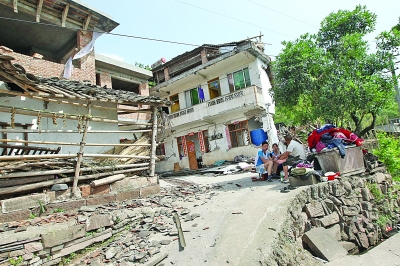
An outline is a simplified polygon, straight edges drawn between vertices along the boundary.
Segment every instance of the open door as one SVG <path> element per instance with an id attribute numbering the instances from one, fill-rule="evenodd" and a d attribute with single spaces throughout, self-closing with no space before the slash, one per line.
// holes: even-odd
<path id="1" fill-rule="evenodd" d="M 196 156 L 195 147 L 195 143 L 192 141 L 188 141 L 187 144 L 188 152 L 189 166 L 191 170 L 197 170 L 198 168 L 197 160 Z"/>

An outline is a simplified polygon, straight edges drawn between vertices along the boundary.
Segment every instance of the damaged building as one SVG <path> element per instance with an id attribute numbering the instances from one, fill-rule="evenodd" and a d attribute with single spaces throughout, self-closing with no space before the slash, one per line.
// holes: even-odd
<path id="1" fill-rule="evenodd" d="M 218 45 L 203 45 L 178 56 L 163 64 L 153 67 L 153 79 L 158 84 L 150 89 L 150 95 L 160 96 L 169 99 L 173 104 L 170 108 L 164 108 L 166 124 L 170 126 L 171 131 L 167 131 L 157 137 L 165 144 L 158 149 L 158 153 L 165 155 L 165 159 L 157 164 L 157 171 L 172 170 L 177 163 L 183 168 L 196 169 L 202 165 L 211 165 L 220 160 L 232 160 L 237 156 L 242 155 L 254 157 L 259 144 L 259 140 L 268 137 L 271 144 L 278 141 L 273 119 L 274 105 L 269 92 L 272 77 L 270 69 L 271 60 L 264 52 L 264 45 L 260 38 L 256 40 L 246 40 Z"/>

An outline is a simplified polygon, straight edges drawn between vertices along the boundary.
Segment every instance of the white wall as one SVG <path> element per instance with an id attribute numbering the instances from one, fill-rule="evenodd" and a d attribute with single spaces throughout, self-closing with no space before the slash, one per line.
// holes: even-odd
<path id="1" fill-rule="evenodd" d="M 87 110 L 85 107 L 49 102 L 46 110 L 42 101 L 30 99 L 21 100 L 21 97 L 1 97 L 1 105 L 19 108 L 24 108 L 36 110 L 42 110 L 59 113 L 61 111 L 66 114 L 86 114 Z M 50 141 L 65 142 L 80 143 L 82 138 L 82 134 L 74 133 L 28 133 L 28 139 L 34 141 Z M 63 128 L 63 119 L 57 119 L 57 126 L 54 125 L 51 117 L 42 117 L 41 122 L 41 130 L 77 130 L 78 121 L 67 119 L 67 126 Z M 86 143 L 110 143 L 114 144 L 119 143 L 119 135 L 115 133 L 94 133 L 88 135 Z M 37 129 L 37 115 L 22 115 L 16 114 L 14 123 L 35 124 L 31 129 Z M 91 130 L 118 130 L 118 125 L 114 123 L 94 122 L 90 121 Z M 55 148 L 61 146 L 61 153 L 66 154 L 78 152 L 80 146 L 28 144 L 32 146 L 43 146 Z M 118 120 L 116 111 L 92 109 L 92 116 L 101 116 L 108 119 Z M 110 149 L 112 147 L 105 147 L 101 146 L 95 147 L 86 146 L 84 152 L 87 153 L 100 153 Z M 11 114 L 0 112 L 0 121 L 11 123 Z M 8 133 L 7 136 L 10 139 L 23 139 L 23 133 Z M 117 107 L 113 104 L 108 103 L 100 105 L 111 107 Z"/>

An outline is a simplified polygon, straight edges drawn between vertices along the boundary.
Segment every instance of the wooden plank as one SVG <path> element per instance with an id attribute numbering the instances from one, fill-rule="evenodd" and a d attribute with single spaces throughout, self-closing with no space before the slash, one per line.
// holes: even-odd
<path id="1" fill-rule="evenodd" d="M 54 180 L 54 175 L 43 175 L 41 176 L 27 177 L 8 179 L 0 179 L 0 187 L 9 187 L 23 185 L 27 184 L 40 182 L 45 181 Z"/>
<path id="2" fill-rule="evenodd" d="M 18 0 L 13 0 L 13 8 L 15 13 L 18 13 Z"/>
<path id="3" fill-rule="evenodd" d="M 38 4 L 37 5 L 36 18 L 36 22 L 40 22 L 40 17 L 42 9 L 43 4 L 43 0 L 39 0 Z"/>
<path id="4" fill-rule="evenodd" d="M 157 107 L 153 107 L 153 114 L 152 118 L 153 122 L 152 128 L 151 147 L 150 168 L 150 172 L 149 176 L 152 177 L 155 175 L 155 169 L 156 153 L 156 149 L 157 145 L 156 141 L 157 135 Z"/>
<path id="5" fill-rule="evenodd" d="M 87 30 L 90 22 L 91 20 L 91 16 L 93 15 L 89 14 L 85 19 L 82 26 L 83 30 Z"/>
<path id="6" fill-rule="evenodd" d="M 70 4 L 66 4 L 65 8 L 64 9 L 62 14 L 61 25 L 63 27 L 65 27 L 65 23 L 68 15 L 68 11 L 70 6 Z"/>

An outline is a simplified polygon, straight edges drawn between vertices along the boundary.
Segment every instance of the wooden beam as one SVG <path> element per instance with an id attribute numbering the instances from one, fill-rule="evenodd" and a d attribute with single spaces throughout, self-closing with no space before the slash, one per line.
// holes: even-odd
<path id="1" fill-rule="evenodd" d="M 18 0 L 13 0 L 13 8 L 15 13 L 18 13 Z"/>
<path id="2" fill-rule="evenodd" d="M 68 12 L 70 5 L 71 4 L 67 4 L 64 9 L 62 14 L 61 25 L 63 27 L 65 27 L 66 20 L 67 18 Z"/>
<path id="3" fill-rule="evenodd" d="M 77 155 L 75 154 L 44 154 L 42 155 L 22 155 L 4 156 L 0 156 L 0 161 L 4 161 L 30 159 L 39 159 L 60 158 L 70 158 L 77 157 Z M 127 155 L 105 154 L 83 154 L 83 157 L 87 157 L 108 158 L 126 158 L 145 159 L 150 159 L 150 156 L 145 156 Z"/>
<path id="4" fill-rule="evenodd" d="M 53 145 L 58 145 L 75 146 L 79 146 L 82 144 L 78 143 L 61 142 L 49 141 L 30 141 L 26 140 L 8 139 L 0 139 L 0 142 L 4 142 L 4 144 L 9 143 L 7 142 L 14 143 L 22 143 L 27 144 L 31 143 L 34 144 Z M 138 144 L 132 143 L 134 144 L 122 143 L 115 144 L 109 143 L 110 144 L 96 143 L 86 143 L 85 146 L 102 146 L 106 147 L 110 146 L 114 147 L 115 146 L 127 146 L 125 147 L 132 146 L 151 146 L 151 144 Z M 38 133 L 38 131 L 35 132 Z"/>
<path id="5" fill-rule="evenodd" d="M 152 130 L 151 147 L 150 166 L 150 172 L 149 176 L 152 177 L 155 175 L 155 169 L 156 153 L 156 149 L 157 145 L 156 141 L 157 135 L 157 107 L 153 107 L 152 124 Z"/>
<path id="6" fill-rule="evenodd" d="M 90 22 L 91 20 L 91 16 L 93 15 L 89 14 L 85 19 L 82 26 L 83 30 L 87 30 Z"/>
<path id="7" fill-rule="evenodd" d="M 36 22 L 40 22 L 40 17 L 43 4 L 43 0 L 39 0 L 38 4 L 37 5 L 36 18 Z"/>
<path id="8" fill-rule="evenodd" d="M 10 127 L 10 123 L 1 123 L 0 121 L 0 126 L 2 126 L 5 128 L 0 128 L 0 132 L 7 133 L 39 133 L 39 130 L 35 129 L 36 130 L 28 129 L 8 129 L 5 127 Z M 96 133 L 94 134 L 103 133 L 141 133 L 152 132 L 152 130 L 150 129 L 144 129 L 140 130 L 131 130 L 127 131 L 117 130 L 91 130 L 87 132 L 89 133 Z M 80 131 L 76 130 L 41 130 L 40 133 L 81 133 Z M 15 126 L 23 126 L 21 127 L 28 126 L 32 126 L 32 124 L 27 124 L 15 123 Z"/>
<path id="9" fill-rule="evenodd" d="M 72 173 L 76 170 L 74 169 L 65 169 L 61 170 L 54 170 L 40 171 L 22 172 L 7 174 L 0 176 L 0 179 L 17 178 L 31 176 L 51 175 L 60 174 Z M 91 167 L 80 168 L 81 172 L 87 172 L 103 170 L 113 170 L 129 168 L 138 167 L 148 166 L 150 164 L 148 163 L 140 163 L 136 164 L 127 164 L 111 166 Z"/>

